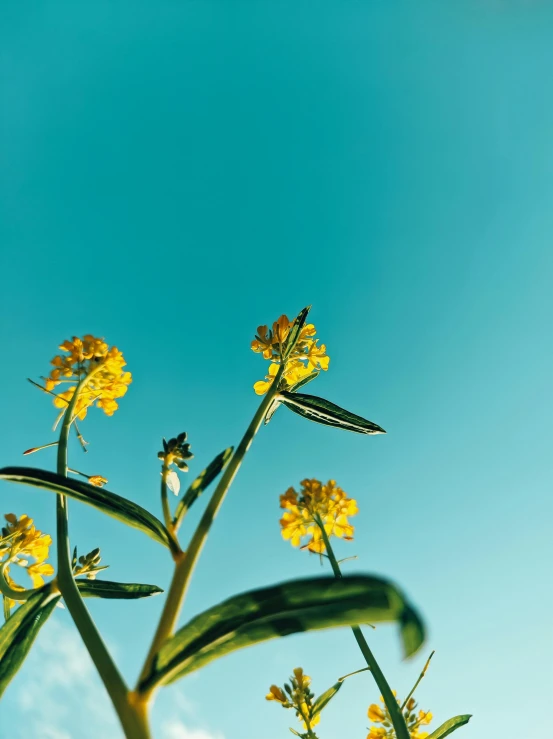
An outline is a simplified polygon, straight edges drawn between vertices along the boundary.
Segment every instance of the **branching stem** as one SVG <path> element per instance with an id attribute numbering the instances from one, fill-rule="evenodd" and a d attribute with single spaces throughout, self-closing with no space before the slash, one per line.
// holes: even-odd
<path id="1" fill-rule="evenodd" d="M 223 474 L 197 527 L 186 553 L 175 555 L 175 569 L 161 618 L 137 684 L 137 692 L 146 702 L 154 689 L 142 687 L 150 674 L 155 657 L 165 640 L 173 633 L 186 593 L 192 574 L 213 522 L 251 444 L 264 419 L 277 391 L 285 365 L 281 365 L 277 374 L 263 401 L 260 405 L 242 439 Z"/>

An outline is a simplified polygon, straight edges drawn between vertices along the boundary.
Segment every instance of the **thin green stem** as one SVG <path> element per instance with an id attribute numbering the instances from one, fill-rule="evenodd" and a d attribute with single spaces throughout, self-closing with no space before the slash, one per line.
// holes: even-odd
<path id="1" fill-rule="evenodd" d="M 172 531 L 173 528 L 172 523 L 172 519 L 169 505 L 167 489 L 167 476 L 170 471 L 168 466 L 164 463 L 162 468 L 161 491 L 161 498 L 163 514 L 166 527 L 168 531 Z"/>
<path id="2" fill-rule="evenodd" d="M 196 529 L 186 553 L 180 557 L 174 554 L 176 563 L 173 577 L 160 621 L 139 678 L 136 690 L 140 693 L 148 695 L 152 692 L 151 688 L 141 689 L 141 685 L 149 676 L 154 658 L 164 641 L 173 633 L 186 593 L 192 574 L 213 522 L 251 444 L 264 419 L 267 412 L 277 392 L 280 379 L 284 370 L 284 365 L 281 365 L 269 391 L 260 405 L 220 480 Z"/>
<path id="3" fill-rule="evenodd" d="M 401 710 L 404 710 L 410 698 L 411 698 L 421 681 L 424 677 L 435 651 L 433 650 L 430 655 L 428 659 L 415 684 L 410 692 L 405 699 L 401 706 Z"/>
<path id="4" fill-rule="evenodd" d="M 55 441 L 38 447 L 34 447 L 27 450 L 23 452 L 23 455 L 28 455 L 47 448 L 58 445 L 58 441 Z"/>
<path id="5" fill-rule="evenodd" d="M 0 592 L 7 598 L 17 601 L 27 601 L 31 596 L 37 592 L 37 590 L 32 588 L 30 589 L 24 589 L 18 590 L 11 587 L 8 582 L 6 576 L 6 571 L 10 564 L 8 560 L 0 566 Z"/>
<path id="6" fill-rule="evenodd" d="M 364 668 L 357 670 L 349 673 L 343 676 L 338 678 L 338 682 L 342 682 L 349 677 L 353 676 L 362 672 L 368 671 L 371 669 L 368 667 Z"/>
<path id="7" fill-rule="evenodd" d="M 359 626 L 352 626 L 352 632 L 380 691 L 391 718 L 397 739 L 410 739 L 410 735 L 400 708 L 393 693 L 372 652 Z M 314 518 L 321 531 L 322 537 L 326 547 L 328 557 L 334 574 L 336 578 L 342 578 L 342 574 L 340 568 L 333 551 L 322 520 L 317 514 Z"/>
<path id="8" fill-rule="evenodd" d="M 68 531 L 68 509 L 66 496 L 57 494 L 57 530 L 58 584 L 68 609 L 111 699 L 128 739 L 150 739 L 148 725 L 129 703 L 127 687 L 104 643 L 81 597 L 73 576 Z M 67 450 L 69 433 L 75 409 L 80 391 L 90 378 L 90 375 L 79 382 L 64 414 L 58 446 L 57 473 L 67 478 L 68 472 Z"/>
<path id="9" fill-rule="evenodd" d="M 317 739 L 317 738 L 313 731 L 308 717 L 305 713 L 301 705 L 298 704 L 297 707 L 305 724 L 307 731 L 307 736 L 311 739 Z"/>

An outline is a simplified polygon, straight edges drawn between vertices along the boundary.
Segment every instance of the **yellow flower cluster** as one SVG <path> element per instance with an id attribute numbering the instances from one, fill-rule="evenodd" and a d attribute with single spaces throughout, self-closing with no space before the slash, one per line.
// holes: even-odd
<path id="1" fill-rule="evenodd" d="M 313 338 L 316 332 L 314 324 L 308 324 L 302 328 L 295 348 L 287 358 L 281 381 L 281 389 L 289 388 L 316 372 L 328 369 L 329 363 L 325 345 L 317 346 L 318 339 Z M 257 395 L 265 394 L 274 381 L 282 362 L 282 353 L 293 322 L 288 319 L 286 315 L 282 315 L 274 324 L 270 330 L 266 325 L 258 327 L 256 337 L 252 342 L 251 347 L 254 352 L 262 354 L 264 358 L 271 361 L 265 380 L 256 382 L 253 387 Z"/>
<path id="2" fill-rule="evenodd" d="M 105 486 L 108 482 L 107 478 L 104 477 L 100 475 L 93 475 L 88 477 L 88 479 L 89 483 L 97 487 L 101 487 Z"/>
<path id="3" fill-rule="evenodd" d="M 381 726 L 371 726 L 366 739 L 396 739 L 396 735 L 392 725 L 391 717 L 385 705 L 381 708 L 378 704 L 371 704 L 368 710 L 368 717 L 373 723 L 381 724 Z M 432 720 L 433 716 L 431 712 L 426 712 L 419 710 L 416 714 L 416 709 L 417 705 L 414 698 L 410 698 L 405 707 L 403 713 L 411 739 L 425 739 L 429 736 L 428 732 L 420 730 L 420 727 L 428 725 Z M 384 705 L 384 700 L 381 695 L 380 700 Z M 393 690 L 395 697 L 397 693 Z"/>
<path id="4" fill-rule="evenodd" d="M 53 367 L 46 381 L 45 387 L 47 391 L 52 391 L 58 384 L 67 383 L 73 386 L 55 396 L 54 405 L 58 408 L 65 409 L 73 396 L 77 384 L 85 377 L 90 378 L 81 390 L 77 402 L 75 413 L 79 419 L 84 419 L 88 410 L 94 403 L 110 417 L 118 407 L 116 400 L 125 394 L 132 379 L 131 373 L 122 370 L 126 365 L 122 353 L 115 347 L 110 348 L 106 342 L 91 335 L 85 335 L 82 339 L 75 337 L 70 341 L 66 339 L 60 347 L 68 356 L 58 355 L 51 360 Z"/>
<path id="5" fill-rule="evenodd" d="M 300 494 L 291 486 L 280 498 L 280 505 L 285 511 L 280 521 L 283 539 L 290 541 L 293 546 L 300 546 L 303 537 L 308 537 L 307 542 L 301 548 L 317 553 L 323 553 L 326 549 L 321 530 L 315 517 L 319 517 L 322 521 L 327 535 L 349 540 L 353 539 L 354 527 L 348 522 L 348 516 L 352 516 L 359 512 L 356 501 L 347 497 L 346 493 L 333 480 L 329 480 L 326 485 L 315 479 L 305 479 L 300 483 L 301 487 Z"/>
<path id="6" fill-rule="evenodd" d="M 315 713 L 313 703 L 314 693 L 310 690 L 311 678 L 303 673 L 303 668 L 299 667 L 293 670 L 293 675 L 290 679 L 291 686 L 285 683 L 284 690 L 275 685 L 271 685 L 270 691 L 266 696 L 266 700 L 279 702 L 285 708 L 290 709 L 294 709 L 305 730 L 309 728 L 313 728 L 320 720 L 320 712 Z"/>
<path id="7" fill-rule="evenodd" d="M 32 581 L 34 589 L 40 587 L 44 584 L 44 576 L 51 576 L 54 572 L 52 565 L 46 562 L 52 540 L 50 536 L 36 529 L 32 519 L 23 514 L 19 519 L 14 513 L 9 513 L 5 515 L 7 525 L 2 528 L 2 535 L 0 539 L 0 562 L 8 584 L 15 590 L 25 590 L 21 586 L 14 582 L 9 575 L 9 567 L 13 564 L 25 568 Z M 10 607 L 14 605 L 14 601 L 8 598 Z M 33 563 L 29 563 L 29 558 L 34 559 Z"/>

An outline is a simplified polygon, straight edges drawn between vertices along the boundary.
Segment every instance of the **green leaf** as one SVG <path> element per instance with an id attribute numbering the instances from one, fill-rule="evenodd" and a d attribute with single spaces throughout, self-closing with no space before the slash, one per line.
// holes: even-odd
<path id="1" fill-rule="evenodd" d="M 151 672 L 139 688 L 149 688 L 159 683 L 167 684 L 202 667 L 213 660 L 250 645 L 290 634 L 336 626 L 357 625 L 366 622 L 402 622 L 404 610 L 409 609 L 409 623 L 416 619 L 421 640 L 418 644 L 411 636 L 416 632 L 412 629 L 404 648 L 409 656 L 422 644 L 423 628 L 419 618 L 394 585 L 382 579 L 369 576 L 350 576 L 340 579 L 322 577 L 292 581 L 235 596 L 195 617 L 162 646 Z"/>
<path id="2" fill-rule="evenodd" d="M 311 395 L 281 391 L 277 397 L 287 407 L 292 411 L 310 420 L 322 424 L 342 428 L 346 430 L 363 434 L 379 434 L 386 433 L 384 429 L 376 424 L 346 410 L 324 399 Z"/>
<path id="3" fill-rule="evenodd" d="M 400 619 L 400 626 L 404 651 L 407 656 L 414 654 L 423 642 L 425 637 L 424 626 L 415 610 L 408 604 L 404 604 Z"/>
<path id="4" fill-rule="evenodd" d="M 103 580 L 75 579 L 80 592 L 83 597 L 95 597 L 109 599 L 137 599 L 156 595 L 163 592 L 162 589 L 154 585 L 134 583 L 122 583 Z"/>
<path id="5" fill-rule="evenodd" d="M 48 588 L 35 593 L 13 613 L 0 630 L 0 697 L 23 663 L 41 627 L 46 621 L 61 596 L 51 594 Z"/>
<path id="6" fill-rule="evenodd" d="M 179 522 L 196 500 L 227 465 L 233 453 L 233 447 L 229 447 L 215 457 L 215 458 L 200 474 L 192 483 L 187 490 L 178 504 L 175 512 L 174 523 Z"/>
<path id="7" fill-rule="evenodd" d="M 292 352 L 298 341 L 302 329 L 306 321 L 311 306 L 307 306 L 297 316 L 286 338 L 282 353 L 282 361 L 285 362 Z"/>
<path id="8" fill-rule="evenodd" d="M 460 715 L 450 719 L 443 724 L 431 734 L 429 735 L 427 739 L 442 739 L 450 734 L 462 726 L 467 724 L 472 716 L 473 715 L 467 714 L 465 715 Z"/>
<path id="9" fill-rule="evenodd" d="M 62 494 L 88 504 L 130 526 L 139 529 L 155 540 L 171 548 L 170 537 L 164 525 L 150 512 L 133 502 L 107 490 L 82 482 L 64 477 L 51 472 L 39 469 L 23 467 L 6 467 L 0 470 L 0 479 L 30 485 L 57 493 Z"/>
<path id="10" fill-rule="evenodd" d="M 323 709 L 337 693 L 342 686 L 343 681 L 339 681 L 326 691 L 319 696 L 314 702 L 313 707 L 312 715 L 315 716 L 320 713 Z"/>

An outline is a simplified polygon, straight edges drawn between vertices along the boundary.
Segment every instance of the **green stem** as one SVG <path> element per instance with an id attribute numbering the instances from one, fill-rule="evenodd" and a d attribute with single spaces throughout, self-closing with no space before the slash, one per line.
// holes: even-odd
<path id="1" fill-rule="evenodd" d="M 397 739 L 410 739 L 410 735 L 400 708 L 391 689 L 374 656 L 359 626 L 352 626 L 352 632 L 380 691 L 391 718 Z M 322 520 L 317 514 L 314 518 L 321 531 L 322 537 L 326 547 L 328 557 L 334 574 L 336 578 L 342 578 L 342 574 L 340 568 L 333 551 Z"/>
<path id="2" fill-rule="evenodd" d="M 305 724 L 307 732 L 307 736 L 311 739 L 317 739 L 316 735 L 313 733 L 309 719 L 305 714 L 301 706 L 302 705 L 296 705 L 299 711 Z"/>
<path id="3" fill-rule="evenodd" d="M 435 651 L 433 650 L 428 659 L 415 684 L 410 692 L 405 699 L 401 707 L 402 712 L 407 704 L 410 698 L 411 698 L 421 681 L 424 677 Z"/>
<path id="4" fill-rule="evenodd" d="M 342 682 L 349 677 L 353 676 L 362 672 L 368 671 L 371 669 L 368 667 L 364 668 L 357 670 L 349 673 L 343 676 L 338 678 L 338 682 Z"/>
<path id="5" fill-rule="evenodd" d="M 279 382 L 286 365 L 281 365 L 277 374 L 263 401 L 260 405 L 226 469 L 223 474 L 196 529 L 186 553 L 181 556 L 174 555 L 176 563 L 173 577 L 160 621 L 139 678 L 136 689 L 140 694 L 150 695 L 152 688 L 141 689 L 141 685 L 149 676 L 154 658 L 165 640 L 173 633 L 193 571 L 216 515 L 235 476 L 261 425 L 278 389 Z"/>
<path id="6" fill-rule="evenodd" d="M 167 487 L 167 476 L 170 470 L 164 462 L 162 469 L 161 492 L 162 507 L 165 524 L 168 531 L 172 531 L 173 527 L 171 514 L 168 500 Z"/>
<path id="7" fill-rule="evenodd" d="M 18 601 L 26 601 L 38 590 L 34 589 L 27 589 L 17 590 L 12 588 L 7 581 L 6 576 L 6 570 L 9 566 L 11 562 L 7 561 L 0 566 L 0 592 L 7 598 Z"/>
<path id="8" fill-rule="evenodd" d="M 150 736 L 147 723 L 133 708 L 129 702 L 128 689 L 104 643 L 88 611 L 84 604 L 73 577 L 68 532 L 68 509 L 66 496 L 57 494 L 57 528 L 58 584 L 68 609 L 109 695 L 120 720 L 126 735 L 130 739 L 149 739 Z M 67 477 L 68 470 L 67 451 L 69 433 L 75 409 L 80 391 L 91 378 L 89 374 L 77 386 L 63 418 L 58 447 L 57 466 L 57 474 Z"/>

